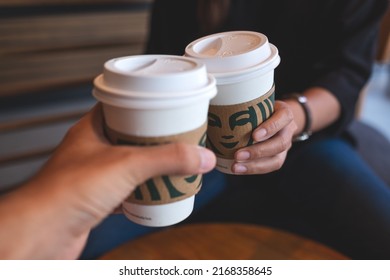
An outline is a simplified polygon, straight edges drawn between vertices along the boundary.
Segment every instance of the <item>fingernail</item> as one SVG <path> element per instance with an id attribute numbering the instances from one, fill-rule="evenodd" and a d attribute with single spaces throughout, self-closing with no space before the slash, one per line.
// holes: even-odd
<path id="1" fill-rule="evenodd" d="M 241 164 L 234 164 L 233 169 L 234 173 L 246 173 L 248 170 L 246 166 Z"/>
<path id="2" fill-rule="evenodd" d="M 250 153 L 247 151 L 241 151 L 237 153 L 236 158 L 237 161 L 241 161 L 248 160 L 250 157 Z"/>
<path id="3" fill-rule="evenodd" d="M 267 133 L 266 129 L 262 128 L 260 129 L 256 131 L 255 130 L 254 137 L 257 142 L 258 141 L 262 140 L 266 135 Z"/>
<path id="4" fill-rule="evenodd" d="M 209 171 L 215 167 L 216 163 L 216 159 L 214 153 L 209 150 L 208 149 L 199 147 L 200 161 L 201 159 L 200 166 L 200 172 L 205 172 Z"/>

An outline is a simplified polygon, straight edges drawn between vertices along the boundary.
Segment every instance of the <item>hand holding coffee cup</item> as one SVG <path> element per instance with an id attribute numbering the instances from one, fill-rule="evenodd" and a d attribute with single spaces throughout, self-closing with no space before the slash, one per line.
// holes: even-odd
<path id="1" fill-rule="evenodd" d="M 198 39 L 188 45 L 185 51 L 186 57 L 192 57 L 206 64 L 208 72 L 216 78 L 218 91 L 217 96 L 210 101 L 208 128 L 207 135 L 208 139 L 207 144 L 217 155 L 217 169 L 225 173 L 233 173 L 232 166 L 235 162 L 234 155 L 239 149 L 253 144 L 252 132 L 259 125 L 271 116 L 274 111 L 274 70 L 280 62 L 277 48 L 268 42 L 267 37 L 261 33 L 246 31 L 236 31 L 214 34 Z"/>
<path id="2" fill-rule="evenodd" d="M 193 59 L 179 56 L 157 55 L 139 55 L 112 59 L 105 63 L 104 72 L 95 79 L 93 93 L 96 99 L 102 102 L 106 126 L 106 134 L 113 144 L 122 145 L 155 145 L 171 142 L 181 142 L 204 146 L 206 137 L 207 115 L 210 99 L 216 95 L 215 79 L 207 73 L 205 65 Z M 153 178 L 138 187 L 134 192 L 122 205 L 124 214 L 131 220 L 142 225 L 153 226 L 166 226 L 180 222 L 189 216 L 193 208 L 195 194 L 201 189 L 202 176 L 197 174 L 190 174 L 186 176 L 165 176 Z"/>

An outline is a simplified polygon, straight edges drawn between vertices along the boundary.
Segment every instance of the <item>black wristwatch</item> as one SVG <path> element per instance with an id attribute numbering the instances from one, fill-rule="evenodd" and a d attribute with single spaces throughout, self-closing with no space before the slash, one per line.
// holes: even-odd
<path id="1" fill-rule="evenodd" d="M 292 98 L 293 98 L 300 104 L 303 109 L 305 116 L 305 124 L 302 133 L 294 138 L 293 141 L 294 142 L 304 141 L 308 139 L 311 135 L 311 128 L 312 120 L 310 108 L 308 107 L 307 100 L 306 96 L 297 93 L 293 93 L 287 97 Z"/>

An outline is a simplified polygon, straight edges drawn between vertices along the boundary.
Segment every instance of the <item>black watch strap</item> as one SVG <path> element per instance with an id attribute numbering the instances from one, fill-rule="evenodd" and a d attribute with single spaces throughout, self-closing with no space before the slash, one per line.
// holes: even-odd
<path id="1" fill-rule="evenodd" d="M 297 136 L 292 140 L 295 142 L 304 141 L 308 139 L 312 135 L 311 131 L 312 119 L 310 108 L 308 107 L 307 100 L 306 96 L 296 93 L 289 95 L 290 98 L 294 98 L 301 106 L 303 109 L 305 116 L 305 124 L 302 133 Z"/>

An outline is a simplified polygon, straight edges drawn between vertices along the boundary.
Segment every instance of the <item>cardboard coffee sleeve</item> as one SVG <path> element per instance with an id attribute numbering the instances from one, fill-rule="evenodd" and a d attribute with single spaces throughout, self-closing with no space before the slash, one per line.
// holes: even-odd
<path id="1" fill-rule="evenodd" d="M 195 174 L 194 175 L 182 176 L 163 176 L 150 179 L 143 184 L 137 187 L 133 194 L 127 199 L 127 202 L 139 204 L 154 205 L 170 203 L 176 201 L 195 195 L 200 190 L 202 183 L 202 176 Z M 105 129 L 107 136 L 113 144 L 120 145 L 126 145 L 147 146 L 179 142 L 191 144 L 195 144 L 201 146 L 205 146 L 207 123 L 204 123 L 202 126 L 194 130 L 187 132 L 169 136 L 157 137 L 140 137 L 123 134 L 113 130 L 106 126 Z"/>
<path id="2" fill-rule="evenodd" d="M 219 158 L 234 159 L 234 153 L 239 149 L 253 144 L 252 131 L 259 125 L 271 116 L 274 110 L 274 101 L 275 91 L 273 86 L 270 91 L 264 95 L 260 97 L 248 102 L 231 105 L 217 106 L 219 105 L 210 105 L 208 116 L 208 124 L 210 129 L 208 129 L 207 146 L 214 151 Z"/>

